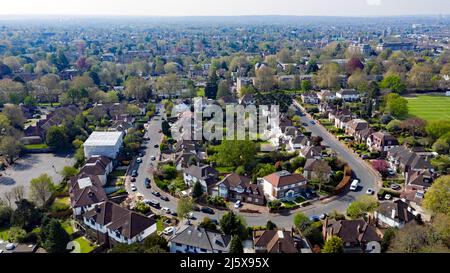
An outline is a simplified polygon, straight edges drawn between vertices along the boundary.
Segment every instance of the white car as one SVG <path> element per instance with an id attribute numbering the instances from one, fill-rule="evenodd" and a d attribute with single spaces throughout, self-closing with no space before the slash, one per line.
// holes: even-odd
<path id="1" fill-rule="evenodd" d="M 131 184 L 131 189 L 133 192 L 137 191 L 137 187 L 133 184 L 132 186 Z"/>
<path id="2" fill-rule="evenodd" d="M 392 198 L 391 194 L 386 194 L 384 198 L 386 199 L 384 200 L 390 200 Z"/>
<path id="3" fill-rule="evenodd" d="M 166 207 L 162 207 L 164 208 L 160 209 L 168 214 L 172 213 L 171 212 L 170 208 Z"/>
<path id="4" fill-rule="evenodd" d="M 141 159 L 140 157 L 136 159 L 137 164 L 138 163 L 142 163 L 142 157 Z"/>
<path id="5" fill-rule="evenodd" d="M 174 227 L 167 227 L 163 230 L 163 234 L 168 235 L 172 235 L 174 233 L 175 229 Z"/>
<path id="6" fill-rule="evenodd" d="M 352 191 L 356 191 L 358 188 L 359 182 L 360 181 L 356 179 L 351 183 L 350 190 Z"/>
<path id="7" fill-rule="evenodd" d="M 189 212 L 187 216 L 188 219 L 193 219 L 194 217 L 194 213 L 193 212 Z"/>
<path id="8" fill-rule="evenodd" d="M 370 188 L 368 190 L 367 188 L 366 194 L 369 195 L 373 195 L 374 194 L 374 190 Z"/>
<path id="9" fill-rule="evenodd" d="M 236 201 L 236 203 L 234 205 L 235 208 L 237 209 L 241 207 L 242 206 L 242 202 L 240 200 Z"/>

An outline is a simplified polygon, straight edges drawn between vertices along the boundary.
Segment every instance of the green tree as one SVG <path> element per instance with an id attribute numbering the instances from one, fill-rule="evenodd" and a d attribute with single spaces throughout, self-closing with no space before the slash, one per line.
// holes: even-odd
<path id="1" fill-rule="evenodd" d="M 248 164 L 253 161 L 257 150 L 256 144 L 252 141 L 248 140 L 224 140 L 218 148 L 217 159 L 217 163 L 222 166 L 232 167 L 230 166 L 239 167 L 237 166 Z"/>
<path id="2" fill-rule="evenodd" d="M 53 219 L 44 220 L 41 229 L 41 239 L 43 247 L 50 253 L 63 253 L 67 252 L 66 247 L 70 240 L 70 236 L 62 226 L 60 222 L 56 219 L 52 218 Z"/>
<path id="3" fill-rule="evenodd" d="M 239 236 L 233 236 L 230 244 L 230 248 L 229 253 L 234 254 L 238 254 L 243 253 L 243 247 L 242 242 Z"/>
<path id="4" fill-rule="evenodd" d="M 269 220 L 270 221 L 267 221 L 266 225 L 266 229 L 269 230 L 275 230 L 277 228 L 276 224 Z"/>
<path id="5" fill-rule="evenodd" d="M 216 99 L 218 91 L 218 84 L 219 78 L 218 78 L 215 70 L 213 70 L 208 78 L 205 89 L 205 96 L 210 99 Z"/>
<path id="6" fill-rule="evenodd" d="M 8 161 L 11 163 L 13 162 L 15 158 L 19 155 L 21 151 L 23 146 L 21 142 L 16 138 L 11 136 L 2 136 L 0 140 L 0 154 L 2 154 L 7 157 Z"/>
<path id="7" fill-rule="evenodd" d="M 14 211 L 11 218 L 11 225 L 23 228 L 24 229 L 29 232 L 36 226 L 40 225 L 42 217 L 42 213 L 40 209 L 36 208 L 35 204 L 25 199 L 23 199 L 16 203 L 17 208 Z"/>
<path id="8" fill-rule="evenodd" d="M 386 103 L 385 112 L 392 115 L 393 117 L 401 119 L 406 117 L 408 114 L 408 102 L 404 97 L 403 99 L 400 95 L 393 93 L 391 93 L 386 96 L 385 101 Z"/>
<path id="9" fill-rule="evenodd" d="M 61 170 L 61 174 L 64 178 L 65 179 L 69 179 L 69 178 L 74 176 L 78 174 L 78 169 L 72 166 L 66 166 Z"/>
<path id="10" fill-rule="evenodd" d="M 432 121 L 428 123 L 425 129 L 429 136 L 430 136 L 434 139 L 437 139 L 444 135 L 449 133 L 450 131 L 450 121 L 448 120 L 435 120 L 437 121 Z"/>
<path id="11" fill-rule="evenodd" d="M 347 209 L 347 214 L 350 218 L 355 219 L 362 217 L 365 213 L 371 212 L 377 208 L 378 204 L 378 203 L 376 199 L 370 196 L 361 196 L 355 201 L 351 203 Z"/>
<path id="12" fill-rule="evenodd" d="M 224 233 L 224 234 L 231 235 L 235 235 L 243 237 L 245 236 L 245 225 L 243 219 L 237 215 L 232 211 L 229 211 L 223 215 L 219 222 L 221 229 Z"/>
<path id="13" fill-rule="evenodd" d="M 209 217 L 204 217 L 202 221 L 199 225 L 200 227 L 210 230 L 217 230 L 217 226 L 212 221 Z"/>
<path id="14" fill-rule="evenodd" d="M 342 239 L 336 236 L 334 236 L 332 237 L 326 241 L 322 250 L 323 253 L 343 253 L 343 244 Z"/>
<path id="15" fill-rule="evenodd" d="M 163 253 L 167 252 L 167 240 L 161 236 L 160 236 L 156 234 L 151 234 L 153 235 L 150 235 L 146 238 L 145 239 L 142 245 L 145 253 Z"/>
<path id="16" fill-rule="evenodd" d="M 0 229 L 7 228 L 9 228 L 11 222 L 11 218 L 13 213 L 13 209 L 11 207 L 4 205 L 0 205 Z"/>
<path id="17" fill-rule="evenodd" d="M 193 198 L 198 198 L 202 196 L 204 192 L 203 189 L 202 185 L 198 181 L 194 184 L 193 188 L 192 193 Z"/>
<path id="18" fill-rule="evenodd" d="M 187 218 L 188 214 L 193 211 L 194 205 L 194 204 L 191 198 L 185 197 L 180 199 L 179 200 L 177 206 L 177 213 L 180 218 L 183 219 Z"/>
<path id="19" fill-rule="evenodd" d="M 446 175 L 439 178 L 434 181 L 432 185 L 425 194 L 425 198 L 423 202 L 423 206 L 431 211 L 436 214 L 439 213 L 450 215 L 450 175 Z"/>
<path id="20" fill-rule="evenodd" d="M 307 80 L 302 80 L 301 83 L 301 90 L 305 92 L 310 90 L 312 89 L 312 85 L 311 81 Z"/>
<path id="21" fill-rule="evenodd" d="M 67 135 L 64 127 L 54 125 L 49 128 L 46 135 L 46 141 L 48 146 L 57 151 L 62 151 L 67 150 L 70 146 L 68 141 L 68 137 Z"/>
<path id="22" fill-rule="evenodd" d="M 219 82 L 217 94 L 217 98 L 221 98 L 232 95 L 231 94 L 230 86 L 228 82 L 229 81 L 224 80 L 222 80 Z"/>
<path id="23" fill-rule="evenodd" d="M 38 177 L 31 180 L 30 185 L 30 194 L 31 200 L 32 200 L 38 205 L 42 207 L 44 207 L 54 192 L 55 188 L 52 178 L 47 174 L 43 174 Z"/>
<path id="24" fill-rule="evenodd" d="M 303 231 L 307 229 L 311 224 L 310 218 L 305 215 L 306 214 L 300 213 L 296 213 L 294 217 L 294 225 L 301 231 Z"/>
<path id="25" fill-rule="evenodd" d="M 19 227 L 11 227 L 8 232 L 8 239 L 10 242 L 17 243 L 21 242 L 26 235 L 27 234 L 25 230 Z"/>
<path id="26" fill-rule="evenodd" d="M 406 85 L 398 74 L 392 74 L 387 76 L 381 81 L 380 86 L 380 88 L 384 89 L 388 89 L 398 94 L 403 94 L 406 90 Z"/>

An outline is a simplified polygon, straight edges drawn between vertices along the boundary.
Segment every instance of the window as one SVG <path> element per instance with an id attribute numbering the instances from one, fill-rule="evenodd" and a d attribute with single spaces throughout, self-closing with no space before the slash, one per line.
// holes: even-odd
<path id="1" fill-rule="evenodd" d="M 178 247 L 179 247 L 183 246 L 179 243 L 174 244 Z"/>
<path id="2" fill-rule="evenodd" d="M 202 252 L 206 252 L 206 249 L 200 248 L 201 253 Z"/>

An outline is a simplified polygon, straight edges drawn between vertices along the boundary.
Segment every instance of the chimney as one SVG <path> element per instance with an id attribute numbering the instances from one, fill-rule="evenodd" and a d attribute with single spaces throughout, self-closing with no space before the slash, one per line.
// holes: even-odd
<path id="1" fill-rule="evenodd" d="M 358 233 L 362 233 L 362 229 L 361 225 L 358 225 L 357 228 Z"/>
<path id="2" fill-rule="evenodd" d="M 279 239 L 278 244 L 278 253 L 282 253 L 282 243 Z"/>
<path id="3" fill-rule="evenodd" d="M 391 218 L 394 219 L 395 219 L 396 214 L 396 210 L 394 209 L 392 209 Z"/>

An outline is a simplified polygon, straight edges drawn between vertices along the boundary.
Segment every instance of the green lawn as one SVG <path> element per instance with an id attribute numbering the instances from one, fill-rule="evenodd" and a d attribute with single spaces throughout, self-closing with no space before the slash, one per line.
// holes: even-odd
<path id="1" fill-rule="evenodd" d="M 70 220 L 64 222 L 63 221 L 62 226 L 66 232 L 70 235 L 74 233 L 74 229 L 73 228 Z"/>
<path id="2" fill-rule="evenodd" d="M 440 96 L 432 96 L 423 95 L 412 98 L 405 98 L 408 100 L 408 104 L 409 114 L 429 121 L 444 119 L 449 120 L 450 118 L 450 97 Z"/>
<path id="3" fill-rule="evenodd" d="M 80 237 L 75 240 L 74 241 L 79 243 L 80 247 L 80 253 L 87 253 L 91 252 L 94 248 L 94 246 L 91 246 L 89 241 L 85 238 L 84 237 Z"/>
<path id="4" fill-rule="evenodd" d="M 6 241 L 9 237 L 9 229 L 7 229 L 1 228 L 0 231 L 0 240 Z"/>
<path id="5" fill-rule="evenodd" d="M 46 149 L 50 147 L 46 144 L 28 144 L 30 145 L 25 145 L 25 148 L 29 150 L 38 149 Z"/>
<path id="6" fill-rule="evenodd" d="M 199 97 L 205 97 L 205 89 L 203 88 L 199 88 L 198 90 L 197 88 L 196 96 Z"/>

